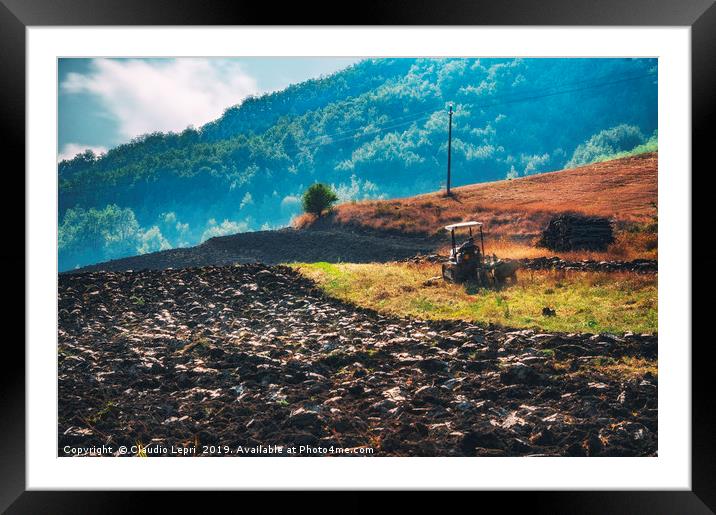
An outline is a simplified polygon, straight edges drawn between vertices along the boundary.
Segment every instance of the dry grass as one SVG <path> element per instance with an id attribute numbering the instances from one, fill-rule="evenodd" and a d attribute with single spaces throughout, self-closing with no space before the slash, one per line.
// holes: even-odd
<path id="1" fill-rule="evenodd" d="M 627 356 L 617 359 L 606 357 L 597 358 L 574 369 L 573 368 L 574 361 L 554 360 L 553 363 L 554 368 L 561 371 L 570 376 L 583 376 L 594 377 L 594 375 L 600 376 L 605 380 L 641 380 L 648 373 L 658 378 L 658 364 L 656 360 L 651 360 L 640 357 L 632 357 Z"/>
<path id="2" fill-rule="evenodd" d="M 298 215 L 293 218 L 291 223 L 293 227 L 298 228 L 303 228 L 308 227 L 313 224 L 317 220 L 317 216 L 315 214 L 307 213 L 303 213 Z"/>
<path id="3" fill-rule="evenodd" d="M 657 280 L 656 276 L 622 273 L 519 271 L 517 283 L 499 291 L 473 288 L 430 279 L 440 275 L 439 264 L 340 264 L 314 263 L 295 265 L 302 273 L 316 281 L 328 294 L 356 304 L 394 315 L 431 319 L 461 319 L 513 327 L 526 327 L 549 331 L 622 333 L 630 331 L 641 333 L 657 333 Z M 555 308 L 557 317 L 542 316 L 543 307 Z"/>
<path id="4" fill-rule="evenodd" d="M 588 365 L 589 368 L 608 379 L 642 379 L 645 374 L 649 373 L 656 377 L 658 374 L 658 368 L 656 360 L 650 360 L 638 357 L 623 357 L 618 359 L 608 358 L 597 359 Z"/>
<path id="5" fill-rule="evenodd" d="M 622 260 L 645 259 L 658 259 L 657 232 L 617 230 L 615 236 L 615 242 L 605 251 L 584 251 L 556 252 L 535 246 L 533 242 L 516 241 L 504 236 L 493 240 L 488 238 L 485 243 L 485 250 L 488 255 L 495 254 L 502 258 L 516 259 L 541 257 L 547 255 L 555 255 L 567 260 L 577 261 L 584 260 Z M 449 245 L 439 248 L 439 253 L 445 255 L 449 254 Z M 648 227 L 648 223 L 632 226 L 637 228 Z"/>
<path id="6" fill-rule="evenodd" d="M 574 212 L 611 218 L 615 220 L 617 228 L 617 242 L 605 253 L 578 254 L 586 258 L 611 259 L 656 258 L 656 231 L 643 231 L 654 224 L 656 218 L 658 154 L 654 152 L 590 165 L 575 169 L 536 175 L 517 179 L 478 184 L 455 188 L 453 197 L 447 197 L 441 192 L 400 199 L 348 203 L 337 206 L 329 218 L 333 224 L 403 232 L 410 234 L 433 235 L 445 224 L 473 219 L 483 222 L 488 241 L 500 243 L 503 253 L 494 253 L 507 257 L 529 257 L 546 254 L 543 250 L 530 249 L 552 216 L 564 212 Z M 304 227 L 315 223 L 315 218 L 302 216 L 293 221 L 296 227 Z"/>

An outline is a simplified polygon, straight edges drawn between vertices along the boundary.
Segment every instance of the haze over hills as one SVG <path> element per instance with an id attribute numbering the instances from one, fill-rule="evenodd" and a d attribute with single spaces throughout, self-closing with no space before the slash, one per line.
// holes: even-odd
<path id="1" fill-rule="evenodd" d="M 583 164 L 640 147 L 655 147 L 657 116 L 656 59 L 382 59 L 364 61 L 332 75 L 295 85 L 279 92 L 250 99 L 227 109 L 221 118 L 197 129 L 189 128 L 179 134 L 154 132 L 98 156 L 88 152 L 59 164 L 59 270 L 131 255 L 197 244 L 214 236 L 285 226 L 300 210 L 300 194 L 314 181 L 333 183 L 342 201 L 409 196 L 438 190 L 444 182 L 447 135 L 447 103 L 454 103 L 452 162 L 455 186 L 522 176 Z"/>

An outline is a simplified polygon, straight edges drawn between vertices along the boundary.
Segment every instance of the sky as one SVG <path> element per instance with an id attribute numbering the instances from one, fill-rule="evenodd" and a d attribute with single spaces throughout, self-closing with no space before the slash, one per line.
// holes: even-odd
<path id="1" fill-rule="evenodd" d="M 171 58 L 151 59 L 63 58 L 58 60 L 58 160 L 69 158 L 89 148 L 98 154 L 142 134 L 157 131 L 180 131 L 191 125 L 198 127 L 219 117 L 226 108 L 239 103 L 248 96 L 280 90 L 290 85 L 337 71 L 357 62 L 358 58 Z"/>

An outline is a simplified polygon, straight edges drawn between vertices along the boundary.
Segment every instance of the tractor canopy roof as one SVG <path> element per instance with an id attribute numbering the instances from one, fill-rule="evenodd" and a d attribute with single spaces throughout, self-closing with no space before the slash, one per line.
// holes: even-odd
<path id="1" fill-rule="evenodd" d="M 461 228 L 465 228 L 479 226 L 483 225 L 482 222 L 470 221 L 466 221 L 468 222 L 464 222 L 448 225 L 444 227 L 445 230 L 450 231 Z"/>

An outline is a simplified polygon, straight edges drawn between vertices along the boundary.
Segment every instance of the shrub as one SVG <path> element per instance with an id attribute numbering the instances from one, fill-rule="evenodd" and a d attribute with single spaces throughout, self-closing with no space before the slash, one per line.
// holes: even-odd
<path id="1" fill-rule="evenodd" d="M 304 193 L 302 197 L 302 205 L 305 212 L 320 216 L 326 210 L 331 208 L 334 203 L 339 199 L 331 187 L 320 183 L 315 183 L 308 188 Z"/>

